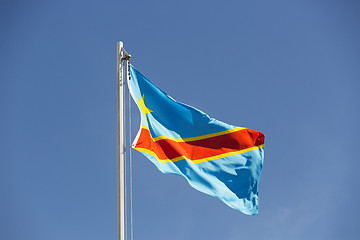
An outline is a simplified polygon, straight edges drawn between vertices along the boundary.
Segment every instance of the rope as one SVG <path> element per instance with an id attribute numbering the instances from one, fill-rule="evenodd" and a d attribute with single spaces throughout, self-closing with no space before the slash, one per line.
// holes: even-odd
<path id="1" fill-rule="evenodd" d="M 127 170 L 126 163 L 126 148 L 127 144 L 126 141 L 126 137 L 124 137 L 124 143 L 123 143 L 125 147 L 124 152 L 124 200 L 125 198 L 124 205 L 124 224 L 125 232 L 124 236 L 126 240 L 127 238 L 127 230 L 126 232 L 127 226 L 127 221 L 126 221 L 128 213 L 127 208 L 127 200 L 126 202 L 127 196 L 127 179 L 126 168 Z M 124 94 L 123 94 L 123 98 L 122 100 L 124 104 L 124 108 L 125 106 L 125 94 Z M 123 73 L 125 76 L 125 68 L 123 68 Z M 125 79 L 123 79 L 123 86 L 125 83 Z M 124 119 L 126 119 L 126 115 L 124 112 Z M 126 130 L 126 120 L 124 123 Z M 123 89 L 124 93 L 125 93 L 125 87 Z M 126 135 L 126 131 L 125 129 L 125 133 Z"/>
<path id="2" fill-rule="evenodd" d="M 132 149 L 131 144 L 132 139 L 131 130 L 132 129 L 131 124 L 131 98 L 130 93 L 129 91 L 128 98 L 128 103 L 129 115 L 128 120 L 129 118 L 129 143 L 130 147 L 129 152 L 129 172 L 130 194 L 130 240 L 133 240 L 133 195 L 132 176 Z M 131 80 L 130 67 L 130 58 L 128 61 L 128 75 L 129 81 Z"/>

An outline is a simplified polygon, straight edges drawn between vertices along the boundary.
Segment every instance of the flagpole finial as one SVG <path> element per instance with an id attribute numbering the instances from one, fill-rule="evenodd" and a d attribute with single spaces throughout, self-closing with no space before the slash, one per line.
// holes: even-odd
<path id="1" fill-rule="evenodd" d="M 124 61 L 123 60 L 127 61 L 130 60 L 131 56 L 131 55 L 127 53 L 128 52 L 124 49 L 124 45 L 122 41 L 119 41 L 118 44 L 118 49 L 120 57 L 120 60 Z"/>

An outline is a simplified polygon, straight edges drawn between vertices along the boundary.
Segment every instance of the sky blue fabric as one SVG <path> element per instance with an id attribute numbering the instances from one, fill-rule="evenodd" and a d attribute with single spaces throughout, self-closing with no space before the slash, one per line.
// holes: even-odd
<path id="1" fill-rule="evenodd" d="M 240 154 L 195 164 L 187 159 L 175 162 L 168 162 L 164 163 L 160 162 L 152 155 L 142 152 L 145 156 L 153 162 L 162 173 L 171 173 L 182 176 L 188 181 L 191 186 L 200 191 L 215 197 L 223 201 L 227 205 L 244 213 L 250 215 L 254 215 L 258 214 L 258 186 L 262 168 L 264 155 L 264 150 L 261 148 Z M 152 137 L 165 136 L 176 138 L 183 138 L 194 137 L 227 130 L 236 127 L 211 118 L 203 112 L 187 105 L 177 102 L 150 82 L 138 71 L 131 64 L 131 79 L 129 83 L 131 94 L 140 110 L 141 114 L 141 124 L 148 126 Z M 138 102 L 144 96 L 145 106 L 153 111 L 145 115 L 142 113 Z"/>
<path id="2" fill-rule="evenodd" d="M 182 103 L 176 101 L 164 92 L 151 83 L 151 82 L 131 65 L 131 79 L 130 83 L 132 96 L 137 105 L 142 96 L 144 95 L 146 106 L 153 111 L 151 114 L 147 114 L 148 122 L 143 114 L 141 116 L 141 124 L 148 126 L 153 137 L 162 136 L 164 135 L 175 138 L 183 138 L 194 137 L 223 131 L 236 127 L 211 118 L 205 113 L 197 109 Z"/>

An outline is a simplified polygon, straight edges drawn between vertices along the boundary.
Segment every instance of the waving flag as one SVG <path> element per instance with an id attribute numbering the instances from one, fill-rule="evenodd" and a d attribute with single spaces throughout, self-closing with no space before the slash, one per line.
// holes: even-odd
<path id="1" fill-rule="evenodd" d="M 141 112 L 141 127 L 133 143 L 133 147 L 142 153 L 155 164 L 162 173 L 173 173 L 184 177 L 193 188 L 222 200 L 225 204 L 246 214 L 251 215 L 258 214 L 258 185 L 262 168 L 264 152 L 264 134 L 244 127 L 236 127 L 211 118 L 200 110 L 176 101 L 154 85 L 131 65 L 131 79 L 128 84 L 133 98 Z"/>

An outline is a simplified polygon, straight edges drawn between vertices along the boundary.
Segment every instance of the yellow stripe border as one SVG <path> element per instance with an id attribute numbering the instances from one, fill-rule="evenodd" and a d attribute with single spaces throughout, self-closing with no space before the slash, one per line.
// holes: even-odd
<path id="1" fill-rule="evenodd" d="M 236 128 L 235 128 L 227 130 L 220 132 L 209 134 L 204 135 L 195 137 L 185 138 L 179 138 L 177 139 L 170 137 L 165 136 L 161 136 L 153 138 L 153 140 L 154 142 L 159 141 L 165 139 L 171 140 L 177 142 L 187 142 L 199 140 L 205 139 L 218 136 L 224 135 L 230 133 L 236 132 L 247 128 L 242 127 L 238 127 Z M 142 128 L 149 130 L 148 126 L 144 125 L 142 125 Z"/>

